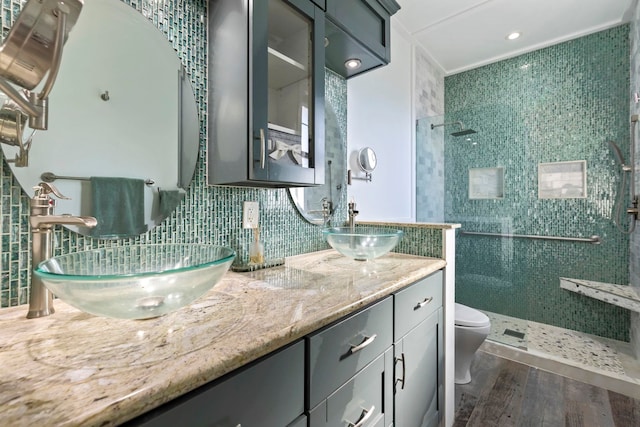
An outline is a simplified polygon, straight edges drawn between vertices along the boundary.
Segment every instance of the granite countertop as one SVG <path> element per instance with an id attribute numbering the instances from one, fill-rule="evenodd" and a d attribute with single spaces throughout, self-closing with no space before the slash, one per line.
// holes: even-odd
<path id="1" fill-rule="evenodd" d="M 162 317 L 140 321 L 102 318 L 83 313 L 58 300 L 54 304 L 57 313 L 44 318 L 27 320 L 27 306 L 0 309 L 0 401 L 3 425 L 57 425 L 108 426 L 122 423 L 298 339 L 445 266 L 444 260 L 391 253 L 374 261 L 357 262 L 329 250 L 288 258 L 283 266 L 247 273 L 228 272 L 212 290 L 189 306 Z"/>

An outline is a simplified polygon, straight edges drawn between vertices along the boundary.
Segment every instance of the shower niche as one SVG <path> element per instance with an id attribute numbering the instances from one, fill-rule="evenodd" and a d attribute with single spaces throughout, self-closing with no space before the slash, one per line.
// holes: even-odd
<path id="1" fill-rule="evenodd" d="M 492 167 L 490 168 L 473 168 L 469 169 L 469 199 L 504 199 L 504 168 L 500 167 Z"/>
<path id="2" fill-rule="evenodd" d="M 545 199 L 587 198 L 587 193 L 586 178 L 587 176 L 585 160 L 571 161 L 547 163 L 538 163 L 538 199 Z"/>

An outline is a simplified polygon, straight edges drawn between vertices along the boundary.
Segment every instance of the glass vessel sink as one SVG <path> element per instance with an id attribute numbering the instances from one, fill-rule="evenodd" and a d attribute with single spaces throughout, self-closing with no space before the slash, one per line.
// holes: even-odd
<path id="1" fill-rule="evenodd" d="M 158 245 L 139 245 L 91 250 L 53 257 L 40 263 L 34 272 L 53 294 L 65 302 L 85 312 L 100 316 L 130 319 L 144 319 L 160 316 L 187 305 L 208 291 L 220 280 L 235 258 L 235 251 L 229 247 L 201 244 L 162 244 Z"/>
<path id="2" fill-rule="evenodd" d="M 348 227 L 333 227 L 331 228 L 326 228 L 322 231 L 330 246 L 345 256 L 358 260 L 368 260 L 376 258 L 386 254 L 392 250 L 397 244 L 403 235 L 404 231 L 370 227 L 356 227 L 353 231 Z"/>

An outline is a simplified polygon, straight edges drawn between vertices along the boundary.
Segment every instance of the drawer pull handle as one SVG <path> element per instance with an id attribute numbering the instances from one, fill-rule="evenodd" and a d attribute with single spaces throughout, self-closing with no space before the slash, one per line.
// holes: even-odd
<path id="1" fill-rule="evenodd" d="M 373 414 L 375 410 L 375 406 L 373 405 L 367 410 L 368 409 L 363 409 L 362 413 L 359 419 L 356 423 L 349 422 L 348 427 L 362 427 L 369 419 Z"/>
<path id="2" fill-rule="evenodd" d="M 402 378 L 398 378 L 395 380 L 394 387 L 394 392 L 397 388 L 397 384 L 401 382 L 401 390 L 403 390 L 405 386 L 406 366 L 405 358 L 405 354 L 403 353 L 402 352 L 401 358 L 396 358 L 395 363 L 402 362 Z"/>
<path id="3" fill-rule="evenodd" d="M 266 146 L 265 133 L 263 128 L 261 128 L 259 132 L 260 132 L 260 137 L 261 143 L 260 148 L 261 146 L 260 155 L 260 160 L 261 168 L 263 169 L 265 168 L 266 150 Z"/>
<path id="4" fill-rule="evenodd" d="M 432 302 L 433 298 L 434 297 L 427 297 L 429 298 L 425 298 L 422 302 L 419 302 L 414 308 L 414 310 L 417 310 Z"/>
<path id="5" fill-rule="evenodd" d="M 351 345 L 350 354 L 353 354 L 363 349 L 373 343 L 377 336 L 377 334 L 375 334 L 369 337 L 365 337 L 364 341 L 361 344 L 357 345 Z"/>

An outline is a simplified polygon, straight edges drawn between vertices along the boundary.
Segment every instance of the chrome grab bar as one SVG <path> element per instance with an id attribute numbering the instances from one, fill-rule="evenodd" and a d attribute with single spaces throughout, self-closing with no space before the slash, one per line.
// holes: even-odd
<path id="1" fill-rule="evenodd" d="M 531 235 L 512 234 L 494 233 L 476 232 L 464 231 L 459 232 L 465 235 L 470 235 L 489 236 L 494 237 L 517 238 L 524 238 L 544 240 L 570 241 L 575 242 L 582 242 L 591 243 L 596 245 L 602 243 L 601 237 L 597 235 L 594 235 L 588 238 L 577 238 L 571 237 L 553 236 Z"/>
<path id="2" fill-rule="evenodd" d="M 58 179 L 67 180 L 73 180 L 88 181 L 92 178 L 88 177 L 84 177 L 64 176 L 57 175 L 51 172 L 43 172 L 40 177 L 43 181 L 49 183 L 53 182 Z M 151 179 L 146 179 L 144 183 L 148 186 L 151 186 L 155 184 L 155 181 Z"/>

